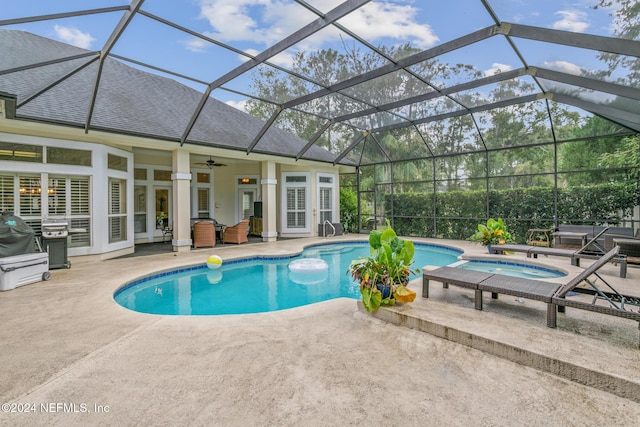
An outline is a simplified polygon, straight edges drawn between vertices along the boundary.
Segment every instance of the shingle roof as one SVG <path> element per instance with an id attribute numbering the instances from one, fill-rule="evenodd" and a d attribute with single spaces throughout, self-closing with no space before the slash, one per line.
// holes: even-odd
<path id="1" fill-rule="evenodd" d="M 17 117 L 27 119 L 84 127 L 99 66 L 96 53 L 22 31 L 0 30 L 0 90 L 17 95 L 18 102 Z M 90 124 L 90 129 L 111 131 L 179 142 L 182 134 L 202 97 L 201 93 L 174 80 L 139 70 L 109 57 L 104 62 L 94 109 Z M 246 151 L 264 125 L 262 121 L 210 97 L 187 139 L 187 143 L 204 144 L 223 148 Z M 272 126 L 253 151 L 287 157 L 294 157 L 306 145 L 307 141 Z M 332 163 L 337 156 L 318 146 L 312 146 L 302 158 Z M 31 68 L 31 65 L 84 54 L 88 56 Z M 66 76 L 86 63 L 90 63 L 71 75 Z M 34 94 L 38 95 L 25 103 Z M 1 71 L 16 70 L 9 73 Z"/>

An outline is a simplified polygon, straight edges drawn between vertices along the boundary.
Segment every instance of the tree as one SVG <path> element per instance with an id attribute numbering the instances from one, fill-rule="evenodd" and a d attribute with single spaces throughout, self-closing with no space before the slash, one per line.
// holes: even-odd
<path id="1" fill-rule="evenodd" d="M 636 135 L 623 138 L 617 150 L 612 153 L 603 153 L 599 158 L 600 163 L 605 167 L 610 168 L 622 168 L 626 169 L 626 179 L 636 181 L 636 183 L 640 184 L 640 135 L 636 133 Z"/>
<path id="2" fill-rule="evenodd" d="M 340 212 L 341 218 L 340 220 L 347 232 L 358 232 L 357 215 L 357 192 L 348 187 L 340 187 Z"/>
<path id="3" fill-rule="evenodd" d="M 603 8 L 614 10 L 609 15 L 615 18 L 613 24 L 614 33 L 617 37 L 631 40 L 638 40 L 640 37 L 640 4 L 635 0 L 599 0 L 594 9 Z M 602 78 L 611 76 L 614 71 L 622 68 L 626 69 L 622 77 L 617 78 L 619 83 L 633 86 L 640 81 L 640 58 L 632 56 L 624 56 L 608 53 L 602 53 L 598 56 L 608 64 L 608 71 L 598 73 L 598 76 Z"/>
<path id="4" fill-rule="evenodd" d="M 608 182 L 609 171 L 603 169 L 600 159 L 606 153 L 615 153 L 619 146 L 622 136 L 610 136 L 599 138 L 593 138 L 599 135 L 612 135 L 619 131 L 620 127 L 608 120 L 593 116 L 581 127 L 574 130 L 574 139 L 587 138 L 584 140 L 567 142 L 558 146 L 558 169 L 562 172 L 580 172 L 580 174 L 564 174 L 562 180 L 569 186 L 582 185 L 586 182 L 597 183 Z"/>

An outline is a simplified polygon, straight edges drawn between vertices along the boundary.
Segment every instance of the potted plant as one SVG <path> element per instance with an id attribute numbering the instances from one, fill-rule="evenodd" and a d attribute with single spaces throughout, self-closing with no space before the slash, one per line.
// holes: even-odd
<path id="1" fill-rule="evenodd" d="M 414 250 L 414 245 L 412 241 L 400 239 L 389 225 L 387 220 L 387 228 L 381 232 L 377 230 L 372 230 L 369 236 L 370 256 L 352 261 L 347 273 L 359 282 L 364 307 L 369 312 L 375 311 L 382 305 L 393 305 L 396 301 L 406 303 L 415 300 L 416 293 L 406 287 L 409 281 L 411 272 L 419 273 L 419 269 L 412 269 Z"/>
<path id="2" fill-rule="evenodd" d="M 166 228 L 167 226 L 168 216 L 165 212 L 160 212 L 156 217 L 156 228 L 161 229 Z"/>
<path id="3" fill-rule="evenodd" d="M 488 247 L 489 252 L 491 252 L 491 245 L 501 243 L 510 243 L 514 242 L 511 234 L 507 231 L 506 226 L 502 218 L 495 219 L 489 218 L 485 224 L 478 224 L 476 232 L 468 238 L 468 240 L 481 243 L 484 246 Z"/>

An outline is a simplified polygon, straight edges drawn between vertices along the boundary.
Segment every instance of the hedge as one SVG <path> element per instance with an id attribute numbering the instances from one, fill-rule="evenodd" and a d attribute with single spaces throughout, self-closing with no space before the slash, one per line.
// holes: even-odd
<path id="1" fill-rule="evenodd" d="M 487 191 L 454 191 L 437 193 L 435 215 L 437 222 L 434 228 L 434 197 L 432 193 L 415 193 L 387 194 L 384 198 L 385 211 L 398 235 L 457 239 L 466 239 L 473 233 L 479 222 L 485 222 L 487 217 L 502 218 L 517 242 L 524 243 L 529 235 L 528 230 L 532 228 L 552 228 L 559 223 L 584 224 L 604 224 L 617 225 L 623 217 L 631 215 L 634 207 L 640 205 L 640 189 L 634 184 L 611 183 L 567 188 L 557 188 L 557 222 L 554 213 L 554 189 L 549 187 L 540 187 L 499 190 L 490 190 L 488 194 L 489 202 L 487 211 Z"/>

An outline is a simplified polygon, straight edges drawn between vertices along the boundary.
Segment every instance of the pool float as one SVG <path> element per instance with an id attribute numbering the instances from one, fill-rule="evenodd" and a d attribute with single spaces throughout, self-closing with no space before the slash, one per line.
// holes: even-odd
<path id="1" fill-rule="evenodd" d="M 288 267 L 291 272 L 312 274 L 315 273 L 319 273 L 327 270 L 328 266 L 327 262 L 321 259 L 317 258 L 302 258 L 290 262 Z"/>
<path id="2" fill-rule="evenodd" d="M 317 284 L 325 282 L 328 276 L 328 265 L 326 261 L 318 258 L 303 258 L 290 262 L 288 267 L 290 272 L 289 277 L 293 282 L 304 285 L 308 285 Z"/>

